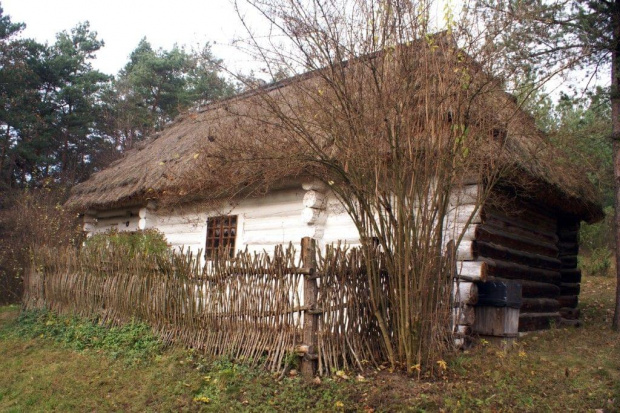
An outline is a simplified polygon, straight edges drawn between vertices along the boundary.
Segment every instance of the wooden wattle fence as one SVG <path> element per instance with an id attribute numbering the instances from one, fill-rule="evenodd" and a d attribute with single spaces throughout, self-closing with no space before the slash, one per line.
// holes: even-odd
<path id="1" fill-rule="evenodd" d="M 225 356 L 256 365 L 262 364 L 273 371 L 284 371 L 295 357 L 302 357 L 302 372 L 308 376 L 385 362 L 386 358 L 379 329 L 370 309 L 368 284 L 363 269 L 363 258 L 359 251 L 330 248 L 320 257 L 313 240 L 304 237 L 300 255 L 292 248 L 276 248 L 273 255 L 242 252 L 232 259 L 225 257 L 201 266 L 192 254 L 148 255 L 137 254 L 130 258 L 121 247 L 91 249 L 86 252 L 73 249 L 40 249 L 35 252 L 34 266 L 25 279 L 24 303 L 27 308 L 46 308 L 56 312 L 90 318 L 102 323 L 116 325 L 136 320 L 147 323 L 166 342 L 175 342 L 215 356 Z"/>

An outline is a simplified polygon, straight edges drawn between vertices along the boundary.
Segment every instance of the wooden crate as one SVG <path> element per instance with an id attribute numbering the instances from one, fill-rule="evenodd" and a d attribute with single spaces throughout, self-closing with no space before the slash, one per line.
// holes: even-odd
<path id="1" fill-rule="evenodd" d="M 473 326 L 473 332 L 482 335 L 505 337 L 515 337 L 518 335 L 519 321 L 519 316 L 520 310 L 516 308 L 507 307 L 475 306 L 475 320 Z"/>

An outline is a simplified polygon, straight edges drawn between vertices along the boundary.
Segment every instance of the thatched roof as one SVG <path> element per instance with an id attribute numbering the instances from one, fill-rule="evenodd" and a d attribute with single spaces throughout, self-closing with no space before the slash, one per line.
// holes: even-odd
<path id="1" fill-rule="evenodd" d="M 187 183 L 193 179 L 196 166 L 205 161 L 205 151 L 227 139 L 227 127 L 231 130 L 238 127 L 237 115 L 241 109 L 247 107 L 247 101 L 257 94 L 252 90 L 229 98 L 220 100 L 198 110 L 191 110 L 178 116 L 160 132 L 138 144 L 104 169 L 94 174 L 87 180 L 74 186 L 66 205 L 75 210 L 104 209 L 140 204 L 149 200 L 175 197 L 187 200 L 199 198 L 204 199 L 210 197 L 188 193 Z M 261 87 L 261 91 L 271 91 L 280 88 L 293 81 L 308 78 L 307 74 Z"/>
<path id="2" fill-rule="evenodd" d="M 247 93 L 212 104 L 202 110 L 189 112 L 180 116 L 160 133 L 125 154 L 123 158 L 73 188 L 68 206 L 80 210 L 106 208 L 143 203 L 150 199 L 176 199 L 186 202 L 197 198 L 208 199 L 222 194 L 218 187 L 226 187 L 227 176 L 219 176 L 214 170 L 209 185 L 191 185 L 192 181 L 205 180 L 205 156 L 211 147 L 221 143 L 233 135 L 232 131 L 239 127 L 239 118 L 244 115 L 260 93 L 280 93 L 295 82 L 311 82 L 314 74 L 310 73 L 266 86 L 256 91 Z M 530 194 L 566 213 L 573 214 L 588 221 L 598 220 L 602 214 L 597 192 L 587 179 L 560 153 L 551 146 L 544 135 L 536 128 L 532 119 L 517 107 L 515 102 L 502 91 L 487 100 L 487 110 L 495 110 L 497 119 L 502 119 L 505 136 L 505 147 L 498 161 L 511 167 L 506 169 L 512 175 L 504 177 L 507 181 L 527 189 Z M 264 180 L 290 180 L 292 175 L 302 175 L 304 171 L 293 168 L 289 169 L 286 176 L 276 174 Z M 247 165 L 245 174 L 262 176 L 269 175 L 267 170 L 253 170 Z M 242 134 L 238 130 L 236 135 L 247 135 L 252 128 L 251 120 L 245 119 L 245 128 Z M 277 133 L 257 123 L 254 133 Z M 199 195 L 193 188 L 205 189 Z M 254 169 L 260 168 L 261 163 L 255 163 Z M 253 136 L 245 136 L 248 141 Z"/>

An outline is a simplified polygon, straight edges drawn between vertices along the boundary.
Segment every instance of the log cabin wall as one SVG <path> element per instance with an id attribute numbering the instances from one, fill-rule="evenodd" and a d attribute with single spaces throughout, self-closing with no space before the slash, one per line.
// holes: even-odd
<path id="1" fill-rule="evenodd" d="M 580 221 L 574 217 L 566 216 L 558 219 L 559 257 L 562 263 L 561 274 L 560 295 L 559 299 L 560 305 L 560 313 L 563 324 L 570 324 L 574 325 L 578 324 L 579 315 L 578 302 L 578 297 L 580 292 L 581 270 L 577 268 L 577 257 L 579 250 L 579 229 Z"/>
<path id="2" fill-rule="evenodd" d="M 518 281 L 522 287 L 522 305 L 520 309 L 518 330 L 522 332 L 549 328 L 553 324 L 557 324 L 564 318 L 576 319 L 579 315 L 576 309 L 579 290 L 580 273 L 577 268 L 578 234 L 579 221 L 575 218 L 562 216 L 558 217 L 557 212 L 549 210 L 532 202 L 516 201 L 514 198 L 498 207 L 493 201 L 484 207 L 481 214 L 482 222 L 476 229 L 475 243 L 474 247 L 477 259 L 485 263 L 488 279 Z"/>
<path id="3" fill-rule="evenodd" d="M 469 344 L 473 326 L 475 322 L 475 310 L 474 306 L 478 300 L 478 290 L 477 283 L 485 280 L 485 264 L 476 258 L 474 248 L 475 230 L 481 221 L 480 210 L 477 206 L 481 190 L 481 186 L 477 183 L 472 183 L 456 189 L 451 193 L 448 212 L 445 220 L 444 231 L 444 243 L 447 250 L 450 243 L 461 238 L 456 254 L 456 271 L 452 297 L 453 311 L 453 327 L 455 334 L 455 344 L 460 347 L 464 347 Z"/>

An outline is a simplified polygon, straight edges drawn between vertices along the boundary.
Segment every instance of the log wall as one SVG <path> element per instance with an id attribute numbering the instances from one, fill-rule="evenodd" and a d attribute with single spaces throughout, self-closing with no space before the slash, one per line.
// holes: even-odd
<path id="1" fill-rule="evenodd" d="M 580 292 L 581 270 L 577 268 L 577 256 L 579 249 L 579 221 L 574 218 L 568 217 L 562 217 L 558 222 L 558 234 L 559 240 L 558 244 L 559 254 L 559 258 L 562 264 L 561 271 L 559 302 L 560 306 L 560 314 L 564 322 L 571 324 L 577 323 L 579 318 L 578 297 Z"/>
<path id="2" fill-rule="evenodd" d="M 518 281 L 522 286 L 522 304 L 519 317 L 519 332 L 545 329 L 568 318 L 574 319 L 578 317 L 577 305 L 579 289 L 580 273 L 577 268 L 578 237 L 579 221 L 575 218 L 558 216 L 556 211 L 550 211 L 532 202 L 518 201 L 513 199 L 498 208 L 491 203 L 482 210 L 482 223 L 476 227 L 474 249 L 478 260 L 483 263 L 489 279 Z"/>

